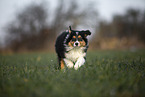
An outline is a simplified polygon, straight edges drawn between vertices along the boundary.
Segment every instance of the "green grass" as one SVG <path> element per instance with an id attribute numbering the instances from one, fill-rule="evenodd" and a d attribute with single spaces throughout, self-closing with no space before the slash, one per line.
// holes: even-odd
<path id="1" fill-rule="evenodd" d="M 77 70 L 71 69 L 67 69 L 63 71 L 57 69 L 57 59 L 56 55 L 52 53 L 22 54 L 4 55 L 0 55 L 0 97 L 145 97 L 145 51 L 144 50 L 140 51 L 133 52 L 125 51 L 100 51 L 88 52 L 86 64 Z"/>

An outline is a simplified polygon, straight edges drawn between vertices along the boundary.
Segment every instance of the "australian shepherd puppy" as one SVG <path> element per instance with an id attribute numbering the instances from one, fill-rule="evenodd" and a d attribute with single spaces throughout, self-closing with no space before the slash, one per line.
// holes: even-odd
<path id="1" fill-rule="evenodd" d="M 58 37 L 56 41 L 55 48 L 56 52 L 58 56 L 59 64 L 59 68 L 62 69 L 65 67 L 72 68 L 76 69 L 76 70 L 83 65 L 84 65 L 86 59 L 86 55 L 88 47 L 88 41 L 87 36 L 92 34 L 91 33 L 89 30 L 84 30 L 80 31 L 74 30 L 71 29 L 71 26 L 69 26 L 69 30 L 64 32 L 60 35 Z"/>

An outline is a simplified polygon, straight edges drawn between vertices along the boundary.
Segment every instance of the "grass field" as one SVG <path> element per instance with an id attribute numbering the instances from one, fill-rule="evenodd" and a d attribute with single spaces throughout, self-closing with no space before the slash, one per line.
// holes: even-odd
<path id="1" fill-rule="evenodd" d="M 140 51 L 133 52 L 127 51 L 96 51 L 88 52 L 86 64 L 78 70 L 71 69 L 67 69 L 63 71 L 57 69 L 57 61 L 56 54 L 52 53 L 40 53 L 22 54 L 4 55 L 0 55 L 0 97 L 145 97 L 145 49 Z"/>

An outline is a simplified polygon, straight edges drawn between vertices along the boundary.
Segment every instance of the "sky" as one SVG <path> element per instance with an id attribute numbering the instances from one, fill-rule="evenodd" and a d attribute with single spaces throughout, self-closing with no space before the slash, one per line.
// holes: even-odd
<path id="1" fill-rule="evenodd" d="M 111 21 L 113 15 L 118 14 L 122 14 L 127 10 L 125 9 L 132 8 L 137 8 L 143 10 L 145 9 L 145 0 L 78 0 L 81 2 L 93 1 L 97 4 L 94 4 L 97 6 L 97 10 L 99 14 L 100 17 L 108 21 Z M 3 29 L 4 29 L 4 26 L 15 18 L 15 13 L 16 15 L 17 11 L 19 11 L 26 6 L 31 3 L 38 3 L 38 4 L 43 1 L 41 0 L 0 0 L 0 13 L 1 11 L 0 18 L 0 47 L 4 42 L 6 33 L 5 35 L 5 33 Z M 48 2 L 52 3 L 50 4 L 52 8 L 56 6 L 56 1 L 58 0 L 43 0 L 44 2 Z"/>
<path id="2" fill-rule="evenodd" d="M 98 6 L 98 10 L 101 16 L 106 19 L 109 20 L 111 20 L 113 15 L 117 14 L 121 14 L 125 13 L 126 9 L 131 8 L 135 8 L 143 10 L 145 10 L 145 0 L 98 0 L 98 4 L 99 2 Z M 108 1 L 110 2 L 107 2 Z"/>

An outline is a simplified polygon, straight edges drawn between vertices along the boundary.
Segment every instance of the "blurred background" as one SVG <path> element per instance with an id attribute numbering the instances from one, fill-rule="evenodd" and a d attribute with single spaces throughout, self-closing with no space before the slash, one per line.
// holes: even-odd
<path id="1" fill-rule="evenodd" d="M 128 49 L 133 51 L 139 49 L 145 48 L 145 0 L 10 0 L 0 0 L 0 9 L 1 13 L 0 18 L 0 53 L 30 52 L 39 51 L 54 51 L 54 47 L 56 38 L 61 32 L 67 30 L 69 25 L 71 25 L 72 29 L 83 30 L 90 30 L 93 34 L 87 38 L 89 38 L 90 47 L 89 50 L 121 50 Z"/>

